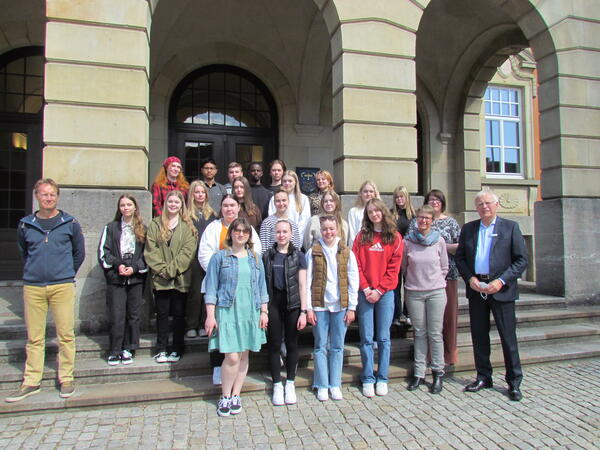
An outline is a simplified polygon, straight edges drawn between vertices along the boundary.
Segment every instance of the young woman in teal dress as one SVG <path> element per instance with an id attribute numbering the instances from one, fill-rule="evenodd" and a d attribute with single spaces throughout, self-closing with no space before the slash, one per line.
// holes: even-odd
<path id="1" fill-rule="evenodd" d="M 222 385 L 222 396 L 218 404 L 217 412 L 220 417 L 240 413 L 242 409 L 240 394 L 247 372 L 249 351 L 258 352 L 266 341 L 265 330 L 268 324 L 268 303 L 269 299 L 266 286 L 264 269 L 260 254 L 253 251 L 253 244 L 251 240 L 251 225 L 244 217 L 233 220 L 228 229 L 226 239 L 226 248 L 216 253 L 209 262 L 206 278 L 206 290 L 205 299 L 207 314 L 205 329 L 209 337 L 209 351 L 216 350 L 226 355 L 221 369 Z"/>

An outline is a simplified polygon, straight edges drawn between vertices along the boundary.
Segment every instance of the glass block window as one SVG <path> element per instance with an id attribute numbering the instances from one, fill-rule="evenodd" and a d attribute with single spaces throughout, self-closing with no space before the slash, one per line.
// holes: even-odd
<path id="1" fill-rule="evenodd" d="M 511 88 L 490 86 L 486 90 L 484 99 L 485 111 L 486 141 L 486 174 L 516 176 L 522 175 L 522 156 L 523 152 L 522 139 L 522 126 L 521 99 L 520 90 Z"/>
<path id="2" fill-rule="evenodd" d="M 273 118 L 269 103 L 254 80 L 236 71 L 229 71 L 223 67 L 207 71 L 188 81 L 182 90 L 175 107 L 175 119 L 177 123 L 187 124 L 243 128 L 271 128 Z"/>

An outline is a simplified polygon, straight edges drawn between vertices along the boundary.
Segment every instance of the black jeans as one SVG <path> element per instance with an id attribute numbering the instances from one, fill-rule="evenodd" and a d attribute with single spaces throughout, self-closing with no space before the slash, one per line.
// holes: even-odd
<path id="1" fill-rule="evenodd" d="M 190 289 L 187 295 L 186 316 L 186 328 L 198 330 L 205 327 L 206 313 L 204 298 L 204 294 L 201 293 L 201 286 L 205 276 L 205 272 L 200 265 L 197 258 L 193 258 L 190 268 L 192 275 Z"/>
<path id="2" fill-rule="evenodd" d="M 162 351 L 183 353 L 184 345 L 185 323 L 186 301 L 187 293 L 181 292 L 174 289 L 166 290 L 154 291 L 157 314 L 157 342 L 156 346 L 158 352 L 164 352 Z M 171 348 L 168 348 L 169 336 L 169 316 L 172 316 L 172 322 L 173 344 Z"/>
<path id="3" fill-rule="evenodd" d="M 287 353 L 286 362 L 287 380 L 294 381 L 299 360 L 297 323 L 301 309 L 287 310 L 287 292 L 278 290 L 274 288 L 272 297 L 269 303 L 268 339 L 267 339 L 270 367 L 272 378 L 274 383 L 280 382 L 281 378 L 280 369 L 281 343 L 285 339 Z"/>
<path id="4" fill-rule="evenodd" d="M 107 285 L 107 306 L 110 325 L 110 342 L 109 347 L 111 356 L 118 356 L 122 350 L 134 351 L 139 347 L 140 333 L 140 318 L 142 299 L 143 283 L 129 285 Z"/>

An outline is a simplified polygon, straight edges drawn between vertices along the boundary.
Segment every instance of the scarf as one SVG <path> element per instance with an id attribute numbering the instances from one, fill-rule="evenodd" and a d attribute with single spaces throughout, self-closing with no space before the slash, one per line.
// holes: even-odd
<path id="1" fill-rule="evenodd" d="M 438 241 L 440 237 L 440 233 L 432 229 L 429 234 L 425 235 L 421 234 L 418 230 L 415 230 L 408 234 L 409 235 L 405 238 L 415 243 L 420 244 L 426 246 L 430 246 L 434 244 Z"/>

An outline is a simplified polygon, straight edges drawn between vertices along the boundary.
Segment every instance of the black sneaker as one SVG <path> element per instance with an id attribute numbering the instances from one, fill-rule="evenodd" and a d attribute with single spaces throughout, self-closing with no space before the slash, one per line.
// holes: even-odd
<path id="1" fill-rule="evenodd" d="M 230 404 L 230 414 L 233 415 L 239 414 L 242 410 L 242 404 L 241 399 L 239 395 L 235 395 L 231 397 Z"/>
<path id="2" fill-rule="evenodd" d="M 119 356 L 114 355 L 110 355 L 107 359 L 107 362 L 109 366 L 115 366 L 119 364 L 120 363 L 120 359 Z"/>
<path id="3" fill-rule="evenodd" d="M 122 364 L 127 365 L 133 363 L 133 354 L 129 351 L 127 350 L 123 350 L 120 355 L 120 359 Z"/>
<path id="4" fill-rule="evenodd" d="M 231 400 L 229 397 L 226 397 L 222 396 L 219 401 L 217 410 L 217 414 L 222 417 L 229 416 L 231 412 L 230 406 Z"/>

